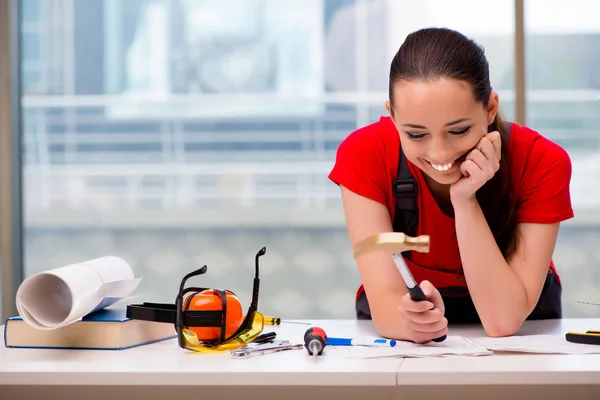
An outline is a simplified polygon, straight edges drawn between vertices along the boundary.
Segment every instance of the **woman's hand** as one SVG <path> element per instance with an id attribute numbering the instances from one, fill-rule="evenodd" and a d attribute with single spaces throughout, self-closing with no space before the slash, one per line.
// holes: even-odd
<path id="1" fill-rule="evenodd" d="M 460 166 L 463 177 L 455 183 L 451 185 L 450 192 L 451 202 L 455 205 L 466 200 L 467 201 L 474 200 L 476 192 L 489 180 L 495 175 L 499 168 L 501 156 L 501 140 L 499 131 L 494 131 L 484 136 L 467 156 L 465 160 Z"/>
<path id="2" fill-rule="evenodd" d="M 416 302 L 411 299 L 408 292 L 402 298 L 400 307 L 397 309 L 400 316 L 403 329 L 403 339 L 412 341 L 416 343 L 426 343 L 447 334 L 447 328 L 448 322 L 444 315 L 445 310 L 443 300 L 438 290 L 428 281 L 422 281 L 420 286 L 429 301 L 424 301 Z"/>

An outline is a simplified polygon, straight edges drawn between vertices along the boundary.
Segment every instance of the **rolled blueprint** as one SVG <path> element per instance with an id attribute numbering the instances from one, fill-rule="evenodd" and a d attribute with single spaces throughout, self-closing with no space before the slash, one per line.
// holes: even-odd
<path id="1" fill-rule="evenodd" d="M 19 314 L 25 322 L 38 329 L 45 330 L 55 329 L 80 320 L 88 314 L 109 306 L 130 295 L 138 286 L 142 278 L 135 278 L 131 266 L 123 259 L 113 256 L 106 256 L 37 273 L 25 279 L 19 287 L 16 296 L 16 306 Z"/>

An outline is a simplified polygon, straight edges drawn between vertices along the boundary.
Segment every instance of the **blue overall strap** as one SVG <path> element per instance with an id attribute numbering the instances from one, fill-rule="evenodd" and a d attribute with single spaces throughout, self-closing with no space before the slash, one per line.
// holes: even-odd
<path id="1" fill-rule="evenodd" d="M 418 212 L 416 204 L 416 198 L 418 191 L 417 182 L 413 177 L 408 166 L 406 158 L 400 146 L 400 153 L 397 176 L 393 183 L 393 193 L 396 198 L 396 206 L 393 227 L 395 232 L 402 232 L 410 236 L 417 236 L 418 218 Z"/>

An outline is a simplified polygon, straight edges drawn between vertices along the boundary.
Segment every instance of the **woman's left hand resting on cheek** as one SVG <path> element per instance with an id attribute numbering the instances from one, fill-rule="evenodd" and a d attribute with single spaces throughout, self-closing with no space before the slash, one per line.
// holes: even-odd
<path id="1" fill-rule="evenodd" d="M 450 196 L 453 206 L 465 201 L 474 200 L 477 191 L 488 181 L 493 177 L 498 170 L 500 165 L 501 151 L 501 139 L 498 130 L 485 135 L 478 143 L 473 150 L 469 152 L 465 160 L 460 166 L 461 171 L 464 176 L 450 187 Z"/>

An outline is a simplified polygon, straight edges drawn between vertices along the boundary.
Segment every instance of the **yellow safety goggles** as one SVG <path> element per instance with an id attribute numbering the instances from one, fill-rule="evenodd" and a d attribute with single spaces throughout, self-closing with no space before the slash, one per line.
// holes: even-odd
<path id="1" fill-rule="evenodd" d="M 208 288 L 191 287 L 185 288 L 186 283 L 190 278 L 206 273 L 207 265 L 188 274 L 182 279 L 175 304 L 149 303 L 127 305 L 127 317 L 134 319 L 170 323 L 174 324 L 177 335 L 178 345 L 183 348 L 199 352 L 216 352 L 237 349 L 255 340 L 262 332 L 265 324 L 272 324 L 279 319 L 270 317 L 266 319 L 258 310 L 259 282 L 259 258 L 267 252 L 264 246 L 255 256 L 255 275 L 253 283 L 253 290 L 251 303 L 241 324 L 235 332 L 228 337 L 225 336 L 226 314 L 226 304 L 225 300 L 221 310 L 190 310 L 183 306 L 186 293 L 204 291 Z M 197 327 L 209 327 L 221 328 L 221 334 L 219 339 L 209 342 L 201 341 L 191 329 Z"/>
<path id="2" fill-rule="evenodd" d="M 178 338 L 179 346 L 183 348 L 199 352 L 234 350 L 244 346 L 253 341 L 260 335 L 264 327 L 264 317 L 260 312 L 255 311 L 246 316 L 244 321 L 238 330 L 225 341 L 214 344 L 206 344 L 200 341 L 195 333 L 189 329 L 183 328 L 178 332 Z"/>

